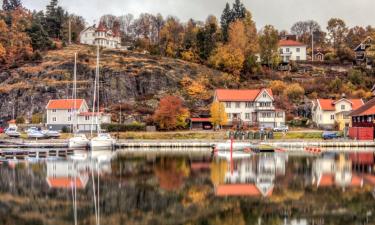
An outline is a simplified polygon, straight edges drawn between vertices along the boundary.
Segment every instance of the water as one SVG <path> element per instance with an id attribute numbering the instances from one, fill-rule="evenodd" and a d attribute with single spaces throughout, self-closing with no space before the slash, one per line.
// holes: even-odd
<path id="1" fill-rule="evenodd" d="M 210 152 L 161 153 L 114 153 L 110 151 L 97 151 L 94 155 L 78 152 L 67 158 L 26 161 L 4 161 L 0 166 L 0 224 L 157 224 L 166 225 L 184 224 L 188 225 L 251 224 L 295 225 L 344 224 L 375 224 L 375 192 L 374 153 L 354 153 L 350 154 L 328 153 L 317 155 L 260 154 L 251 156 L 240 156 L 235 154 L 231 163 L 230 156 L 212 156 Z"/>

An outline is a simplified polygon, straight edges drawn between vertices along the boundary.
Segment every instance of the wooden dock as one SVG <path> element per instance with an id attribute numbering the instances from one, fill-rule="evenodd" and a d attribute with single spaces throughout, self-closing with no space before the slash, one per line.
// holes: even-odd
<path id="1" fill-rule="evenodd" d="M 18 160 L 33 159 L 38 159 L 55 158 L 59 157 L 61 158 L 65 158 L 70 155 L 74 155 L 74 150 L 68 149 L 30 149 L 26 150 L 22 149 L 10 149 L 8 150 L 0 150 L 0 160 L 10 160 L 14 159 Z"/>

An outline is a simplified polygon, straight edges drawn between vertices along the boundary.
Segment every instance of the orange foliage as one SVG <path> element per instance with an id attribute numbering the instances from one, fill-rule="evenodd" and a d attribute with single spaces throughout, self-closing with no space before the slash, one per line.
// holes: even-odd
<path id="1" fill-rule="evenodd" d="M 170 130 L 180 128 L 185 128 L 187 124 L 185 120 L 189 118 L 190 114 L 187 108 L 183 107 L 183 103 L 181 99 L 177 97 L 173 96 L 167 96 L 161 99 L 158 107 L 153 116 L 153 120 L 158 124 L 160 129 L 166 130 Z"/>
<path id="2" fill-rule="evenodd" d="M 200 77 L 196 80 L 194 80 L 186 76 L 181 80 L 181 83 L 184 89 L 188 94 L 190 96 L 197 99 L 207 100 L 208 99 L 211 97 L 207 90 L 208 90 L 207 86 L 208 82 L 208 79 L 202 76 Z"/>

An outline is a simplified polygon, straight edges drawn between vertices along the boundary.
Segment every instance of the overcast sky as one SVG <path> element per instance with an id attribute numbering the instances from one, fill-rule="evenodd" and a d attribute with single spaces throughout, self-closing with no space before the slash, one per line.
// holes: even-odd
<path id="1" fill-rule="evenodd" d="M 258 28 L 262 27 L 267 24 L 271 24 L 275 26 L 279 29 L 285 29 L 289 30 L 294 22 L 302 20 L 313 19 L 319 22 L 324 30 L 329 18 L 336 17 L 344 19 L 349 26 L 359 25 L 366 26 L 370 24 L 375 25 L 375 0 L 242 0 L 246 6 L 252 13 Z M 138 15 L 143 12 L 153 13 L 154 14 L 160 12 L 163 16 L 172 15 L 176 16 L 183 21 L 187 21 L 190 18 L 203 21 L 210 14 L 216 15 L 219 18 L 227 0 L 60 0 L 60 5 L 70 12 L 83 16 L 86 20 L 90 24 L 104 14 L 122 15 L 128 13 Z M 44 9 L 50 0 L 22 0 L 23 4 L 30 9 Z M 229 0 L 230 4 L 235 0 Z"/>

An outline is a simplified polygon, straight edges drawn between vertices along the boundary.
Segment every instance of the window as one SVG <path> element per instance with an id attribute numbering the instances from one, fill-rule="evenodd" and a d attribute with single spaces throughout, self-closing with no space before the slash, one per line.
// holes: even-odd
<path id="1" fill-rule="evenodd" d="M 55 123 L 56 121 L 56 117 L 53 117 L 52 119 Z"/>
<path id="2" fill-rule="evenodd" d="M 296 60 L 299 61 L 300 60 L 300 56 L 296 56 Z"/>
<path id="3" fill-rule="evenodd" d="M 277 112 L 277 117 L 279 118 L 283 118 L 283 112 Z"/>
<path id="4" fill-rule="evenodd" d="M 286 60 L 284 61 L 289 62 L 290 60 L 290 56 L 286 56 Z"/>
<path id="5" fill-rule="evenodd" d="M 296 52 L 300 52 L 300 48 L 296 48 Z"/>
<path id="6" fill-rule="evenodd" d="M 250 113 L 245 113 L 245 119 L 250 119 Z"/>
<path id="7" fill-rule="evenodd" d="M 68 112 L 71 112 L 71 109 L 68 109 Z"/>
<path id="8" fill-rule="evenodd" d="M 260 102 L 260 107 L 271 107 L 272 105 L 272 103 L 270 102 Z"/>
<path id="9" fill-rule="evenodd" d="M 231 114 L 229 113 L 227 113 L 227 118 L 230 119 L 231 118 Z"/>
<path id="10" fill-rule="evenodd" d="M 345 110 L 345 105 L 341 105 L 341 110 Z"/>
<path id="11" fill-rule="evenodd" d="M 290 51 L 290 49 L 288 48 L 286 48 L 286 52 L 289 53 Z"/>
<path id="12" fill-rule="evenodd" d="M 71 116 L 69 116 L 68 119 L 68 121 L 71 121 Z"/>
<path id="13" fill-rule="evenodd" d="M 226 108 L 231 108 L 231 102 L 226 102 Z"/>
<path id="14" fill-rule="evenodd" d="M 265 93 L 263 93 L 263 98 L 267 98 L 267 94 Z"/>
<path id="15" fill-rule="evenodd" d="M 91 118 L 89 116 L 85 116 L 85 120 L 87 121 Z"/>
<path id="16" fill-rule="evenodd" d="M 236 108 L 240 108 L 240 102 L 236 102 Z"/>
<path id="17" fill-rule="evenodd" d="M 334 120 L 335 116 L 333 115 L 331 115 L 331 120 Z"/>

